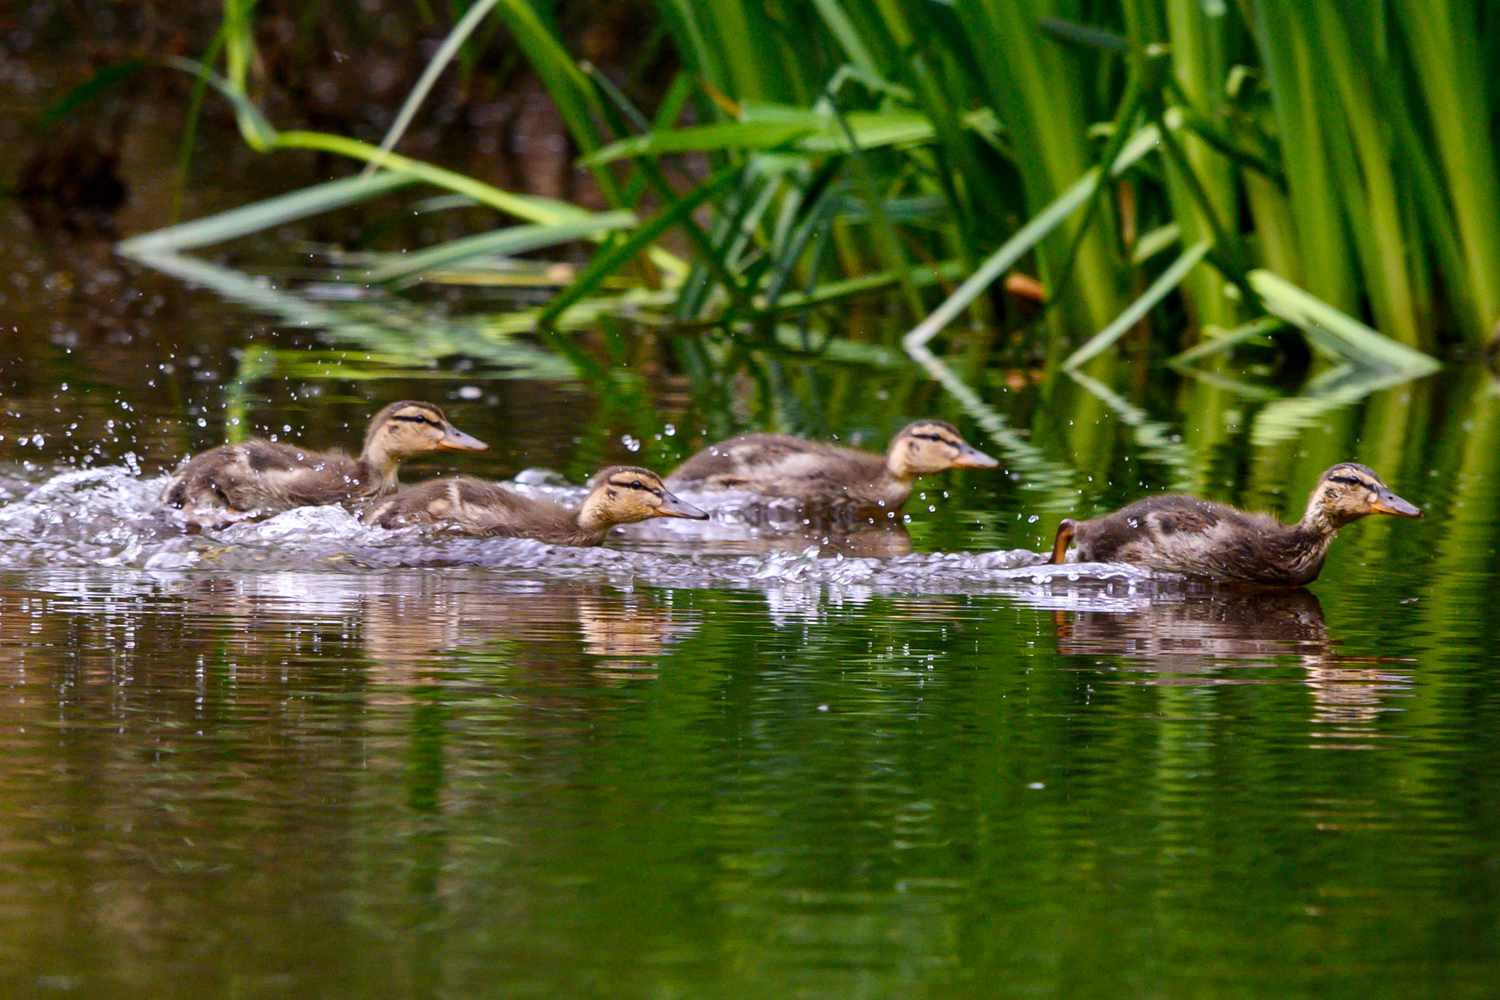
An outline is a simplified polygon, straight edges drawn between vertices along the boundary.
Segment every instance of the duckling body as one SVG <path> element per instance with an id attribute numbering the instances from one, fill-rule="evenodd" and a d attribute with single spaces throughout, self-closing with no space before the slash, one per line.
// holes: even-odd
<path id="1" fill-rule="evenodd" d="M 452 477 L 425 482 L 368 505 L 362 516 L 367 523 L 386 528 L 425 525 L 445 527 L 467 535 L 529 538 L 558 545 L 599 546 L 613 526 L 659 517 L 678 517 L 705 520 L 708 514 L 668 493 L 657 474 L 637 467 L 619 466 L 603 470 L 590 481 L 590 493 L 579 507 L 571 508 L 549 500 L 527 496 L 499 485 L 468 477 Z"/>
<path id="2" fill-rule="evenodd" d="M 189 459 L 173 476 L 162 493 L 162 503 L 195 513 L 215 511 L 230 515 L 266 515 L 301 506 L 334 504 L 387 495 L 397 488 L 397 469 L 401 460 L 425 453 L 452 450 L 484 450 L 485 444 L 455 428 L 435 405 L 405 400 L 385 407 L 371 420 L 361 454 L 356 458 L 338 451 L 316 451 L 293 444 L 254 439 L 240 444 L 222 445 Z"/>
<path id="3" fill-rule="evenodd" d="M 795 499 L 812 508 L 852 508 L 862 512 L 898 510 L 909 497 L 917 478 L 953 468 L 992 468 L 997 461 L 969 445 L 951 424 L 935 420 L 922 420 L 909 425 L 892 440 L 887 453 L 883 455 L 787 435 L 758 433 L 743 435 L 712 445 L 686 460 L 666 480 L 673 488 L 698 491 L 740 491 Z"/>
<path id="4" fill-rule="evenodd" d="M 1302 586 L 1317 579 L 1337 529 L 1370 513 L 1419 518 L 1421 511 L 1392 492 L 1367 466 L 1342 462 L 1326 471 L 1313 491 L 1302 520 L 1290 525 L 1264 514 L 1250 513 L 1190 496 L 1171 495 L 1148 498 L 1101 517 L 1083 521 L 1063 520 L 1055 540 L 1052 562 L 1062 563 L 1070 541 L 1080 562 L 1121 562 L 1153 569 L 1269 586 Z"/>

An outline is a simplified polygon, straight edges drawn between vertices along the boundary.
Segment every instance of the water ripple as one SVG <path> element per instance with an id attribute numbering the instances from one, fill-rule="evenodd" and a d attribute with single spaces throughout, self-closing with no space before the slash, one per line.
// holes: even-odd
<path id="1" fill-rule="evenodd" d="M 995 592 L 1016 594 L 1029 603 L 1082 610 L 1124 610 L 1181 592 L 1181 580 L 1122 565 L 1046 565 L 1042 553 L 1019 549 L 982 552 L 909 553 L 885 527 L 853 536 L 808 534 L 798 520 L 755 524 L 733 503 L 707 527 L 623 531 L 607 546 L 593 549 L 560 547 L 530 540 L 454 537 L 415 528 L 392 531 L 366 526 L 340 507 L 299 508 L 265 520 L 190 533 L 177 513 L 160 507 L 161 478 L 140 478 L 123 466 L 59 472 L 0 509 L 0 568 L 115 566 L 161 573 L 194 569 L 332 571 L 459 566 L 564 579 L 591 578 L 627 586 L 635 583 L 669 587 L 814 588 L 857 598 L 861 593 Z M 566 501 L 578 498 L 578 489 L 526 483 L 518 488 Z M 849 541 L 875 535 L 877 544 L 864 548 Z M 858 551 L 897 552 L 893 555 L 857 555 Z"/>

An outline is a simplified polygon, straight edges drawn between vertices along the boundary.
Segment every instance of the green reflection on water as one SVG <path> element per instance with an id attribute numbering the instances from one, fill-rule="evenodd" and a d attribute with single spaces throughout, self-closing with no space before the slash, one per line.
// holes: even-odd
<path id="1" fill-rule="evenodd" d="M 1326 613 L 1311 593 L 1177 599 L 1122 612 L 1052 612 L 985 597 L 824 595 L 801 603 L 773 592 L 624 592 L 593 584 L 516 584 L 473 571 L 347 577 L 320 593 L 318 579 L 6 574 L 0 600 L 9 684 L 0 723 L 7 879 L 0 909 L 20 918 L 0 941 L 0 958 L 15 985 L 63 975 L 87 994 L 247 992 L 725 995 L 1068 992 L 1273 993 L 1406 988 L 1482 996 L 1496 969 L 1495 701 L 1485 681 L 1495 657 L 1480 649 L 1459 668 L 1432 637 L 1427 609 L 1395 601 L 1421 583 L 1400 571 L 1341 613 Z"/>
<path id="2" fill-rule="evenodd" d="M 578 481 L 602 463 L 630 458 L 666 468 L 711 435 L 768 424 L 878 445 L 910 415 L 942 415 L 1006 457 L 1009 475 L 937 477 L 909 507 L 917 552 L 1046 545 L 1058 515 L 1090 513 L 1174 485 L 1290 516 L 1328 463 L 1357 457 L 1430 513 L 1418 524 L 1373 520 L 1347 529 L 1313 591 L 1284 595 L 1124 595 L 1090 608 L 1054 595 L 905 594 L 760 580 L 742 590 L 617 588 L 600 581 L 521 580 L 475 570 L 273 573 L 0 571 L 0 993 L 110 995 L 874 996 L 1491 994 L 1500 974 L 1500 700 L 1493 681 L 1500 468 L 1500 406 L 1490 380 L 1464 374 L 1353 394 L 1338 379 L 1258 394 L 1126 365 L 1038 386 L 944 364 L 951 386 L 919 366 L 811 360 L 723 340 L 669 340 L 606 329 L 579 336 L 603 377 L 552 360 L 544 371 L 498 356 L 417 372 L 373 350 L 304 354 L 294 338 L 258 330 L 241 361 L 220 350 L 164 373 L 154 344 L 96 359 L 38 349 L 8 399 L 0 503 L 69 461 L 138 461 L 148 473 L 247 424 L 322 444 L 357 442 L 364 417 L 387 399 L 428 396 L 495 449 L 461 468 L 494 477 L 545 464 Z M 412 480 L 457 467 L 428 462 Z"/>

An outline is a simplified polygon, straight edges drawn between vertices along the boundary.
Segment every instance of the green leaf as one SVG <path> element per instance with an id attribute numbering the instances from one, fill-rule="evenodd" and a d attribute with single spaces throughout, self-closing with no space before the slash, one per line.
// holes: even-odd
<path id="1" fill-rule="evenodd" d="M 395 280 L 450 266 L 481 256 L 506 256 L 571 242 L 636 225 L 638 220 L 634 213 L 621 211 L 600 214 L 587 219 L 550 225 L 529 225 L 513 227 L 450 241 L 411 254 L 395 255 L 386 263 L 372 270 L 368 280 L 378 283 Z"/>
<path id="2" fill-rule="evenodd" d="M 1274 317 L 1261 317 L 1218 335 L 1206 336 L 1199 344 L 1174 356 L 1168 363 L 1175 367 L 1185 367 L 1206 357 L 1226 351 L 1240 344 L 1263 339 L 1269 334 L 1285 326 L 1285 320 Z"/>
<path id="3" fill-rule="evenodd" d="M 662 234 L 691 214 L 698 206 L 738 177 L 741 171 L 737 166 L 720 171 L 691 192 L 639 227 L 631 236 L 598 254 L 575 282 L 551 301 L 538 318 L 538 324 L 551 326 L 569 306 L 587 296 L 612 273 L 650 245 Z"/>
<path id="4" fill-rule="evenodd" d="M 969 306 L 987 288 L 1093 196 L 1099 182 L 1100 169 L 1096 167 L 1087 172 L 1001 246 L 936 310 L 903 337 L 903 344 L 908 351 L 924 345 Z M 1157 129 L 1147 126 L 1130 138 L 1111 167 L 1111 175 L 1120 174 L 1156 147 Z"/>
<path id="5" fill-rule="evenodd" d="M 1426 354 L 1396 342 L 1271 272 L 1258 268 L 1248 274 L 1249 284 L 1262 301 L 1267 311 L 1302 329 L 1351 361 L 1413 377 L 1429 374 L 1440 369 L 1440 363 Z"/>
<path id="6" fill-rule="evenodd" d="M 1121 312 L 1108 326 L 1078 348 L 1064 363 L 1064 369 L 1076 368 L 1097 356 L 1117 341 L 1121 336 L 1142 319 L 1175 288 L 1206 255 L 1213 245 L 1204 239 L 1188 248 L 1134 301 Z"/>
<path id="7" fill-rule="evenodd" d="M 615 142 L 582 159 L 587 165 L 598 165 L 628 158 L 690 152 L 791 148 L 814 153 L 846 152 L 930 143 L 936 134 L 931 120 L 924 114 L 909 111 L 849 112 L 845 117 L 853 143 L 832 115 L 804 109 L 773 105 L 760 105 L 747 109 L 743 120 L 651 132 Z M 998 132 L 999 126 L 992 111 L 982 109 L 963 116 L 964 125 L 977 131 Z"/>
<path id="8" fill-rule="evenodd" d="M 493 9 L 500 0 L 478 0 L 468 10 L 450 32 L 428 63 L 397 114 L 380 145 L 380 151 L 383 155 L 393 149 L 403 135 L 443 71 L 478 25 Z M 378 158 L 370 161 L 365 170 L 367 175 L 379 168 L 382 161 Z"/>
<path id="9" fill-rule="evenodd" d="M 227 241 L 248 234 L 371 199 L 414 183 L 416 178 L 402 174 L 386 173 L 370 177 L 352 177 L 317 185 L 196 220 L 161 229 L 122 241 L 117 248 L 123 255 L 136 256 L 152 253 L 174 252 Z"/>
<path id="10" fill-rule="evenodd" d="M 792 122 L 728 122 L 646 133 L 615 142 L 584 158 L 583 162 L 592 166 L 629 158 L 687 152 L 719 151 L 726 149 L 763 149 L 779 147 L 819 127 L 804 121 Z"/>
<path id="11" fill-rule="evenodd" d="M 147 64 L 144 59 L 132 59 L 101 68 L 86 81 L 76 86 L 55 102 L 36 120 L 37 130 L 45 131 L 69 116 L 80 107 L 101 96 L 135 74 Z"/>

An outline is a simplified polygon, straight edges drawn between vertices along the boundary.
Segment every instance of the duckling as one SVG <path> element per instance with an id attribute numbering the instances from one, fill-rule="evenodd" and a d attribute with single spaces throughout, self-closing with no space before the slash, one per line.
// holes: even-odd
<path id="1" fill-rule="evenodd" d="M 371 421 L 358 459 L 336 451 L 318 452 L 293 444 L 255 439 L 239 444 L 219 446 L 190 459 L 176 471 L 162 493 L 162 502 L 178 509 L 221 511 L 230 515 L 266 515 L 300 506 L 326 505 L 391 494 L 397 488 L 397 468 L 401 460 L 436 451 L 483 451 L 488 445 L 452 426 L 439 407 L 425 402 L 401 401 L 382 408 Z"/>
<path id="2" fill-rule="evenodd" d="M 1373 513 L 1420 519 L 1422 511 L 1390 490 L 1369 467 L 1345 461 L 1325 471 L 1310 496 L 1302 520 L 1289 526 L 1268 515 L 1251 513 L 1181 494 L 1139 500 L 1113 513 L 1085 521 L 1062 520 L 1056 536 L 1051 562 L 1062 563 L 1070 541 L 1075 545 L 1079 562 L 1122 562 L 1154 569 L 1262 585 L 1296 587 L 1316 580 L 1336 532 L 1345 525 Z"/>
<path id="3" fill-rule="evenodd" d="M 362 516 L 365 522 L 387 528 L 426 524 L 451 528 L 468 535 L 529 538 L 558 545 L 598 546 L 613 526 L 660 517 L 678 517 L 705 521 L 710 515 L 673 495 L 654 472 L 638 467 L 614 466 L 597 473 L 589 482 L 589 494 L 576 510 L 545 499 L 526 496 L 501 486 L 469 477 L 453 477 L 429 481 L 401 491 L 394 496 L 368 504 Z"/>
<path id="4" fill-rule="evenodd" d="M 994 468 L 998 461 L 969 445 L 950 423 L 929 418 L 909 424 L 892 439 L 885 455 L 785 435 L 756 433 L 739 436 L 711 446 L 690 457 L 668 476 L 667 483 L 676 489 L 700 491 L 738 490 L 776 497 L 793 497 L 809 507 L 853 508 L 862 515 L 876 510 L 895 511 L 909 498 L 915 479 L 954 468 Z"/>

